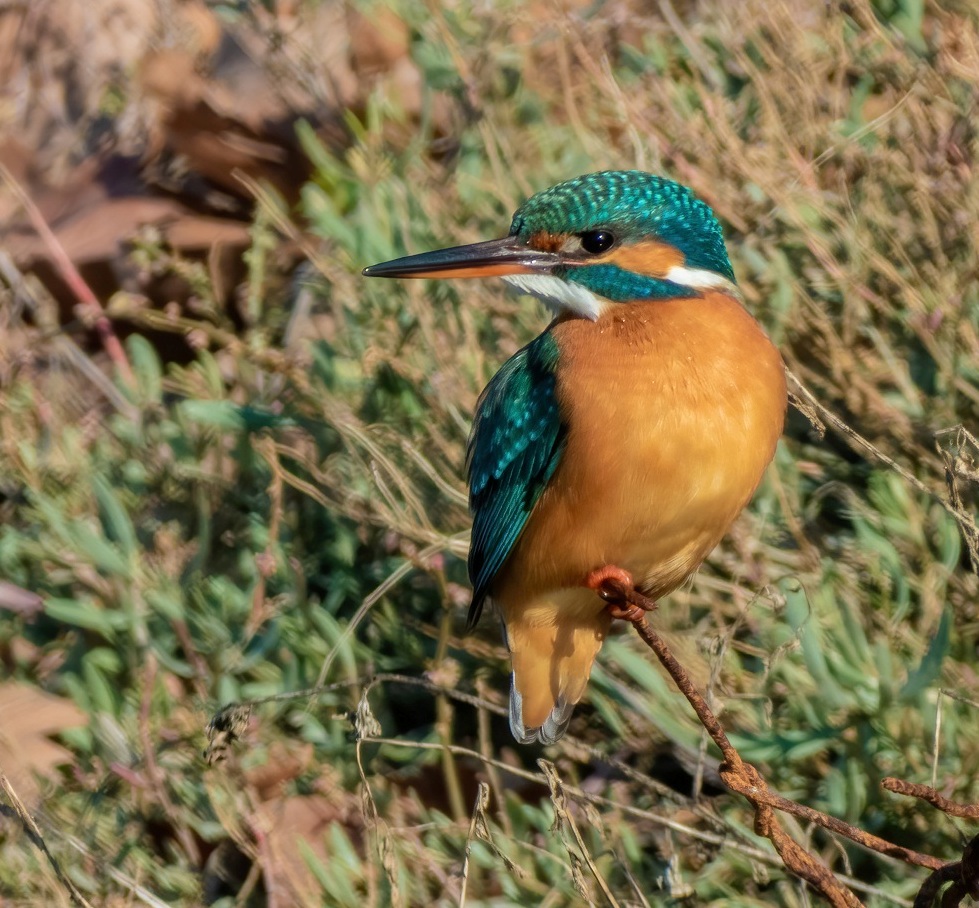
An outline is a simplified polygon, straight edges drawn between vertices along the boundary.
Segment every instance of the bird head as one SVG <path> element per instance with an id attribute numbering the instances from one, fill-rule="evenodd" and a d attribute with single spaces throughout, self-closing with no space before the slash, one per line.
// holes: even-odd
<path id="1" fill-rule="evenodd" d="M 703 290 L 716 289 L 738 294 L 720 226 L 710 207 L 681 184 L 641 171 L 607 171 L 580 176 L 533 195 L 515 212 L 508 236 L 500 239 L 409 256 L 363 269 L 364 276 L 434 278 L 500 276 L 520 289 L 544 300 L 554 309 L 594 320 L 611 305 L 647 300 L 695 296 Z"/>

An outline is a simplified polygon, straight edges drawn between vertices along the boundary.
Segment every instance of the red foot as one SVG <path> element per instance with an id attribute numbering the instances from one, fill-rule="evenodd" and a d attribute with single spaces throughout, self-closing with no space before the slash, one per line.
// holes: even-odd
<path id="1" fill-rule="evenodd" d="M 612 565 L 606 565 L 589 573 L 585 578 L 584 585 L 596 591 L 600 597 L 608 603 L 606 609 L 611 617 L 635 623 L 643 619 L 646 612 L 656 608 L 656 603 L 644 596 L 636 590 L 632 576 L 627 571 Z"/>
<path id="2" fill-rule="evenodd" d="M 614 565 L 607 565 L 592 571 L 585 578 L 584 585 L 600 594 L 603 588 L 613 589 L 616 587 L 609 581 L 622 586 L 625 590 L 634 589 L 634 582 L 630 573 Z"/>

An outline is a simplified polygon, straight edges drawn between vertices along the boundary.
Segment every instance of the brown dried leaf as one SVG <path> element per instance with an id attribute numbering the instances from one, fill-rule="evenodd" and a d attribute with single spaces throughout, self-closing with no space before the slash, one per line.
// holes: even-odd
<path id="1" fill-rule="evenodd" d="M 53 768 L 71 761 L 71 752 L 53 741 L 52 737 L 67 729 L 81 726 L 87 723 L 87 715 L 70 700 L 49 694 L 35 687 L 15 681 L 0 683 L 0 765 L 27 804 L 36 803 L 41 791 L 36 777 L 51 776 Z"/>

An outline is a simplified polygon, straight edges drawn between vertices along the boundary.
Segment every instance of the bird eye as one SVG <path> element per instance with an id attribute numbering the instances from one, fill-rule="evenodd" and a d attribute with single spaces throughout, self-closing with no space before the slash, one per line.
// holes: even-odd
<path id="1" fill-rule="evenodd" d="M 609 249 L 615 243 L 615 237 L 609 231 L 603 230 L 596 230 L 583 233 L 579 235 L 582 249 L 591 254 L 599 254 Z"/>

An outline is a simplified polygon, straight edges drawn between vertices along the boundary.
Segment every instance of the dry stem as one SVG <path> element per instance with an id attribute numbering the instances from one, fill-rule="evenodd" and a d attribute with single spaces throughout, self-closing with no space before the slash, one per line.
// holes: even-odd
<path id="1" fill-rule="evenodd" d="M 57 878 L 67 891 L 73 904 L 86 908 L 92 908 L 91 904 L 78 889 L 72 881 L 65 873 L 60 864 L 49 849 L 37 824 L 0 768 L 0 788 L 6 796 L 10 803 L 12 808 L 32 842 L 44 855 L 54 872 Z"/>
<path id="2" fill-rule="evenodd" d="M 612 615 L 626 614 L 639 635 L 656 655 L 695 711 L 701 723 L 722 753 L 723 760 L 719 768 L 721 778 L 728 787 L 744 796 L 755 807 L 755 833 L 770 839 L 788 870 L 806 881 L 833 905 L 855 908 L 863 903 L 840 882 L 829 868 L 791 838 L 778 823 L 775 810 L 784 811 L 849 839 L 873 851 L 934 871 L 919 894 L 915 906 L 929 905 L 941 886 L 950 880 L 956 880 L 942 899 L 955 906 L 963 896 L 979 892 L 979 836 L 967 847 L 962 861 L 952 863 L 891 843 L 840 820 L 783 797 L 771 790 L 756 768 L 745 762 L 730 741 L 717 718 L 682 666 L 671 653 L 665 642 L 647 623 L 645 613 L 655 608 L 655 603 L 617 580 L 609 579 L 604 582 L 598 593 L 611 607 Z M 927 786 L 887 779 L 882 784 L 889 790 L 918 797 L 955 816 L 979 817 L 979 805 L 955 805 Z"/>
<path id="3" fill-rule="evenodd" d="M 135 387 L 135 378 L 127 356 L 101 303 L 83 278 L 37 206 L 5 166 L 0 163 L 0 180 L 6 183 L 28 216 L 34 229 L 48 248 L 55 266 L 78 300 L 85 313 L 90 317 L 104 349 L 125 382 L 131 387 Z"/>

